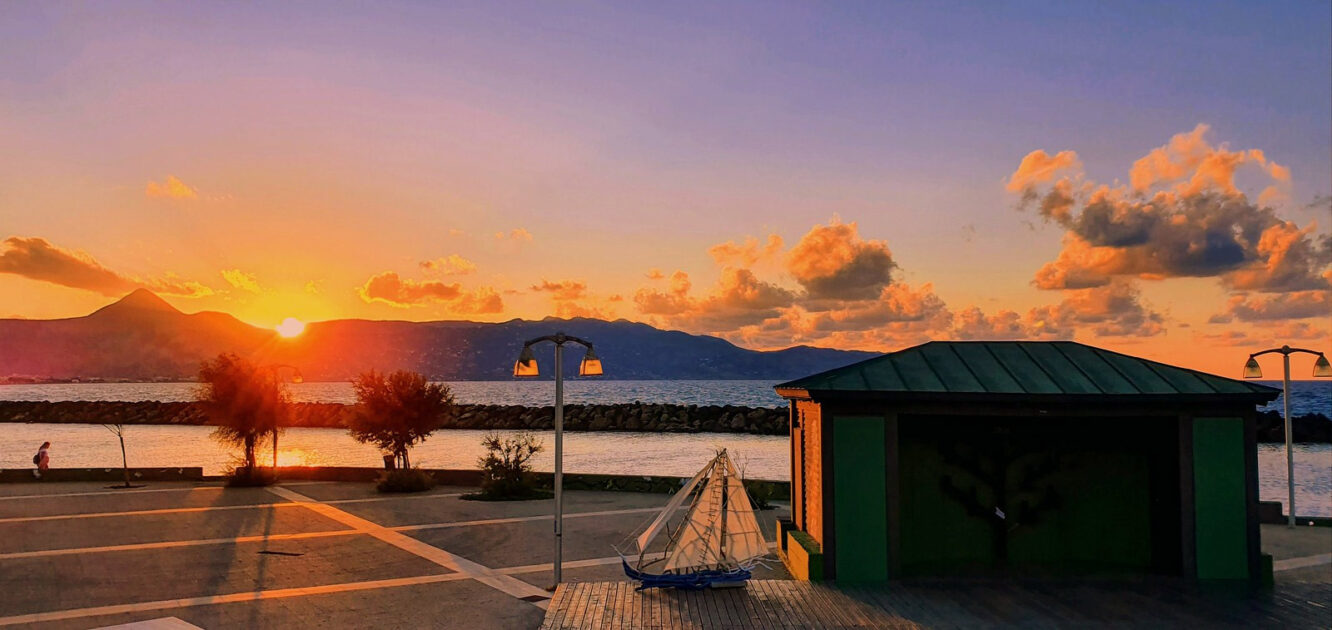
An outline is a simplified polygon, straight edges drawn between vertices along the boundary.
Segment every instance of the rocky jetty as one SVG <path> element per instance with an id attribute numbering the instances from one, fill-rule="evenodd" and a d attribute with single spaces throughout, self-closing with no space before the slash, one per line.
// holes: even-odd
<path id="1" fill-rule="evenodd" d="M 608 405 L 565 405 L 565 429 L 579 431 L 710 432 L 786 435 L 788 418 L 786 408 L 768 408 L 631 403 Z M 46 402 L 0 401 L 0 422 L 120 424 L 157 424 L 200 425 L 209 424 L 207 414 L 199 404 L 188 402 L 140 402 L 84 401 Z M 442 429 L 519 429 L 548 430 L 552 428 L 553 406 L 467 405 L 458 405 L 456 415 L 442 420 Z M 354 412 L 354 406 L 334 403 L 292 403 L 289 426 L 339 428 L 346 426 L 346 418 Z M 1332 420 L 1322 413 L 1294 417 L 1293 426 L 1296 442 L 1332 443 Z M 1263 442 L 1284 442 L 1284 425 L 1278 412 L 1260 412 L 1257 417 L 1258 441 Z"/>
<path id="2" fill-rule="evenodd" d="M 778 435 L 787 434 L 787 409 L 768 408 L 631 403 L 610 405 L 565 405 L 565 429 L 583 431 L 708 432 L 721 432 Z M 135 402 L 87 401 L 42 402 L 0 401 L 0 422 L 56 423 L 209 425 L 206 411 L 196 402 Z M 522 429 L 545 430 L 553 428 L 553 406 L 458 405 L 456 415 L 442 420 L 442 429 Z M 346 426 L 346 418 L 354 412 L 354 406 L 334 403 L 292 403 L 289 426 L 338 428 Z"/>

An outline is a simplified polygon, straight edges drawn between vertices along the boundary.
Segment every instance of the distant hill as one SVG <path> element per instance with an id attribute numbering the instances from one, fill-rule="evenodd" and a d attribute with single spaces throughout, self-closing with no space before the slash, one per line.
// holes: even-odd
<path id="1" fill-rule="evenodd" d="M 299 338 L 281 339 L 274 331 L 249 325 L 227 314 L 212 312 L 184 314 L 149 291 L 141 289 L 85 317 L 55 320 L 0 320 L 0 377 L 141 379 L 194 377 L 200 361 L 225 351 L 300 368 L 306 380 L 343 381 L 366 369 L 411 369 L 440 380 L 507 380 L 524 340 L 561 331 L 594 341 L 609 379 L 790 379 L 869 358 L 873 353 L 805 347 L 763 352 L 744 349 L 719 338 L 658 329 L 642 323 L 581 318 L 487 323 L 460 321 L 423 322 L 340 320 L 310 324 Z M 543 343 L 535 353 L 545 376 L 552 374 L 553 348 Z M 570 345 L 565 357 L 565 374 L 575 374 L 583 351 Z"/>

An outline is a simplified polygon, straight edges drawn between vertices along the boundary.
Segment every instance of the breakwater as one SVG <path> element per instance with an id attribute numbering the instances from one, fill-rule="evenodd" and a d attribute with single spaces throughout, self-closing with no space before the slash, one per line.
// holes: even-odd
<path id="1" fill-rule="evenodd" d="M 684 405 L 628 403 L 603 405 L 565 405 L 565 429 L 577 431 L 631 431 L 681 433 L 716 432 L 764 435 L 785 435 L 787 431 L 787 409 L 721 405 Z M 0 422 L 153 425 L 210 425 L 203 405 L 189 402 L 43 401 L 0 401 Z M 441 429 L 515 429 L 548 430 L 553 429 L 553 406 L 533 407 L 513 405 L 457 405 L 456 413 L 441 420 Z M 343 428 L 356 407 L 337 403 L 290 403 L 288 427 Z"/>
<path id="2" fill-rule="evenodd" d="M 719 405 L 625 404 L 565 405 L 565 429 L 577 431 L 629 431 L 679 433 L 717 432 L 762 435 L 786 435 L 788 422 L 786 409 Z M 193 402 L 39 401 L 0 401 L 0 422 L 153 425 L 210 425 L 203 406 Z M 515 405 L 479 405 L 461 404 L 454 415 L 443 419 L 440 427 L 444 429 L 515 429 L 548 430 L 553 428 L 553 406 L 536 407 Z M 289 427 L 345 428 L 347 419 L 356 407 L 345 403 L 290 403 Z M 1294 417 L 1292 422 L 1296 442 L 1332 444 L 1332 419 L 1316 413 Z M 1258 412 L 1257 431 L 1259 442 L 1284 442 L 1284 427 L 1280 414 L 1273 412 Z"/>

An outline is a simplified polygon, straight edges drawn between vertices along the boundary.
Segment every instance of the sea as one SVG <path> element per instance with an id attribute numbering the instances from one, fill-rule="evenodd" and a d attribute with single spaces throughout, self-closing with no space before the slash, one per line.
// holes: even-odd
<path id="1" fill-rule="evenodd" d="M 748 478 L 790 480 L 789 444 L 786 437 L 717 433 L 568 432 L 565 436 L 565 469 L 570 472 L 641 475 L 691 476 L 719 448 L 727 448 Z M 566 380 L 566 403 L 605 404 L 632 402 L 777 407 L 783 404 L 768 381 L 594 381 Z M 42 441 L 52 441 L 52 464 L 59 467 L 119 467 L 119 446 L 112 434 L 100 425 L 0 423 L 0 468 L 29 468 L 31 454 Z M 127 427 L 126 449 L 131 467 L 203 466 L 206 474 L 220 474 L 234 463 L 234 453 L 210 438 L 211 427 L 147 425 Z M 189 401 L 197 386 L 191 383 L 74 384 L 0 385 L 0 400 L 48 400 Z M 376 466 L 383 464 L 375 448 L 355 442 L 341 429 L 295 428 L 286 430 L 279 442 L 280 465 Z M 1332 516 L 1332 444 L 1299 444 L 1294 447 L 1297 514 L 1311 516 Z M 449 382 L 459 403 L 549 405 L 554 398 L 551 381 Z M 413 464 L 436 468 L 473 468 L 482 454 L 482 431 L 453 430 L 436 433 L 413 451 Z M 1286 502 L 1286 459 L 1283 445 L 1259 444 L 1260 497 L 1264 500 Z M 1332 382 L 1292 382 L 1292 414 L 1318 413 L 1332 416 Z M 291 385 L 292 398 L 299 401 L 348 403 L 355 399 L 348 383 L 304 383 Z M 548 448 L 533 461 L 536 471 L 552 471 L 552 432 L 537 432 Z M 1267 408 L 1280 410 L 1280 399 Z"/>

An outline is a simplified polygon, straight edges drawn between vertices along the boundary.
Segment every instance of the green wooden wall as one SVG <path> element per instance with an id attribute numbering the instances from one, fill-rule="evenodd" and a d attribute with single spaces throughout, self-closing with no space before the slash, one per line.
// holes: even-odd
<path id="1" fill-rule="evenodd" d="M 836 580 L 841 583 L 886 581 L 888 562 L 886 508 L 884 419 L 880 416 L 866 417 L 838 416 L 833 420 L 834 466 L 834 513 Z"/>
<path id="2" fill-rule="evenodd" d="M 1247 518 L 1244 448 L 1244 424 L 1242 418 L 1195 418 L 1193 422 L 1193 449 L 1197 578 L 1205 580 L 1248 579 Z"/>

